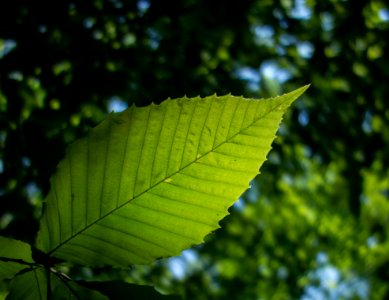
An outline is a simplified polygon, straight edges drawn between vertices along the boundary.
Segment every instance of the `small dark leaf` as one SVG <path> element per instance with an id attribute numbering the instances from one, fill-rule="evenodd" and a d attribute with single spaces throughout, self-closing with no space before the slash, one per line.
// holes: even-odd
<path id="1" fill-rule="evenodd" d="M 163 295 L 158 292 L 151 286 L 131 284 L 129 283 L 118 281 L 107 281 L 97 282 L 81 281 L 77 281 L 77 283 L 88 288 L 96 290 L 107 296 L 112 300 L 118 299 L 139 300 L 182 300 L 181 296 L 173 295 Z"/>

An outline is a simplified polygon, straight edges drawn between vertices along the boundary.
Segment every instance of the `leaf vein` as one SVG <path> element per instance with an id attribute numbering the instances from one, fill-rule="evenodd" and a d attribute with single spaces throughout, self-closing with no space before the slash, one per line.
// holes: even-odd
<path id="1" fill-rule="evenodd" d="M 196 110 L 198 101 L 194 101 L 194 106 L 191 112 L 190 120 L 188 126 L 187 131 L 185 136 L 185 140 L 182 148 L 183 148 L 182 152 L 181 159 L 179 166 L 179 169 L 181 169 L 182 165 L 184 160 L 185 152 L 188 142 L 188 137 L 190 133 L 192 123 L 193 119 L 193 115 L 194 115 Z"/>
<path id="2" fill-rule="evenodd" d="M 108 132 L 106 142 L 105 153 L 104 158 L 105 156 L 104 167 L 104 176 L 102 177 L 102 181 L 101 183 L 102 189 L 101 191 L 99 205 L 100 203 L 100 216 L 101 218 L 103 207 L 103 202 L 102 200 L 104 195 L 104 191 L 106 186 L 106 184 L 103 184 L 106 182 L 107 170 L 107 165 L 108 157 L 111 135 L 112 124 L 112 120 L 109 120 L 108 125 Z"/>
<path id="3" fill-rule="evenodd" d="M 164 109 L 163 112 L 163 117 L 161 122 L 159 122 L 159 132 L 157 136 L 157 139 L 156 148 L 154 152 L 155 155 L 153 157 L 151 166 L 150 180 L 153 181 L 153 176 L 156 159 L 160 143 L 161 139 L 160 136 L 161 138 L 162 129 L 165 122 L 166 113 L 166 109 Z M 151 181 L 150 183 L 150 187 L 152 185 Z"/>
<path id="4" fill-rule="evenodd" d="M 180 111 L 179 112 L 179 117 L 176 119 L 174 120 L 177 120 L 175 126 L 174 134 L 172 139 L 171 140 L 169 153 L 167 161 L 165 176 L 166 179 L 168 176 L 168 172 L 170 164 L 170 160 L 173 147 L 173 146 L 177 133 L 178 123 L 179 125 L 182 113 L 182 106 L 180 105 L 178 105 Z M 161 181 L 156 183 L 154 186 L 159 184 L 159 183 L 163 181 L 162 179 Z"/>
<path id="5" fill-rule="evenodd" d="M 98 223 L 98 225 L 109 229 L 115 231 L 117 231 L 126 235 L 128 235 L 140 240 L 141 240 L 146 243 L 156 246 L 168 252 L 171 252 L 175 250 L 168 248 L 164 245 L 159 244 L 149 239 L 144 238 L 144 236 L 139 235 L 132 233 L 127 232 L 107 225 L 108 224 L 102 224 Z M 134 220 L 134 219 L 125 217 L 125 216 L 118 215 L 116 216 L 121 217 L 127 220 L 129 220 L 130 219 L 131 221 L 143 224 L 154 227 L 154 226 L 151 225 L 146 223 L 140 222 L 138 220 Z M 93 235 L 87 234 L 88 236 L 92 236 Z M 96 239 L 100 237 L 95 237 Z M 109 243 L 108 241 L 105 242 Z"/>
<path id="6" fill-rule="evenodd" d="M 186 217 L 187 218 L 185 218 L 181 216 L 180 215 L 165 211 L 161 210 L 158 210 L 153 208 L 149 206 L 141 205 L 143 204 L 135 203 L 133 201 L 133 205 L 144 208 L 145 209 L 160 213 L 161 213 L 178 218 L 183 220 L 187 220 L 192 221 L 196 223 L 208 226 L 212 226 L 212 224 L 207 223 L 194 219 Z"/>
<path id="7" fill-rule="evenodd" d="M 175 202 L 189 206 L 192 206 L 204 209 L 207 209 L 211 211 L 211 212 L 215 211 L 222 212 L 224 211 L 222 210 L 219 211 L 214 208 L 211 209 L 210 207 L 196 203 L 188 202 L 181 200 L 176 199 L 163 195 L 161 195 L 157 193 L 151 191 L 150 193 L 155 196 L 159 197 L 165 201 L 168 201 Z"/>
<path id="8" fill-rule="evenodd" d="M 129 139 L 131 127 L 130 125 L 132 121 L 133 106 L 131 106 L 128 111 L 127 115 L 128 121 L 128 130 L 126 138 L 125 147 L 122 158 L 121 170 L 120 175 L 118 187 L 118 195 L 116 201 L 116 207 L 118 207 L 121 194 L 122 184 L 123 175 L 125 162 L 128 149 L 128 146 L 130 138 Z"/>
<path id="9" fill-rule="evenodd" d="M 117 214 L 114 215 L 117 216 L 118 216 L 127 220 L 131 220 L 134 222 L 135 222 L 149 226 L 169 233 L 173 235 L 178 236 L 181 238 L 184 238 L 191 241 L 194 241 L 194 239 L 189 236 L 183 235 L 165 228 L 159 227 L 149 222 L 147 222 L 137 219 L 133 219 L 132 217 L 128 217 L 123 215 Z"/>
<path id="10" fill-rule="evenodd" d="M 226 184 L 229 186 L 242 187 L 242 185 L 238 185 L 230 182 L 224 182 L 219 180 L 215 180 L 215 177 L 207 179 L 199 177 L 186 173 L 181 173 L 181 175 L 185 177 L 185 176 L 188 177 L 192 178 L 201 182 L 203 182 L 203 184 L 207 184 L 211 182 L 213 183 L 220 184 Z"/>

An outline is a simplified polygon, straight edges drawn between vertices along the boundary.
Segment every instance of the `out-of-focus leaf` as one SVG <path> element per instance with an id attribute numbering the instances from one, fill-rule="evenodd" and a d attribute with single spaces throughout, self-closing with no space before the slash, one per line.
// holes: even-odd
<path id="1" fill-rule="evenodd" d="M 179 296 L 175 295 L 163 295 L 158 292 L 151 286 L 132 284 L 120 281 L 103 281 L 95 282 L 81 281 L 77 283 L 82 285 L 91 289 L 94 289 L 108 296 L 112 300 L 126 299 L 147 300 L 178 300 L 183 299 Z"/>
<path id="2" fill-rule="evenodd" d="M 24 270 L 11 281 L 10 292 L 6 299 L 9 300 L 44 300 L 49 298 L 55 300 L 71 300 L 80 299 L 103 300 L 108 299 L 107 297 L 94 290 L 81 286 L 67 278 L 61 278 L 59 274 L 50 271 L 50 285 L 48 282 L 48 275 L 45 269 L 39 267 L 37 268 L 29 268 Z M 47 291 L 50 286 L 50 292 Z"/>
<path id="3" fill-rule="evenodd" d="M 45 271 L 43 268 L 33 268 L 24 270 L 26 271 L 18 275 L 11 281 L 10 292 L 5 300 L 40 300 L 47 299 L 47 279 Z"/>
<path id="4" fill-rule="evenodd" d="M 15 274 L 25 268 L 28 263 L 34 263 L 31 255 L 31 248 L 28 244 L 21 241 L 16 240 L 0 236 L 0 280 L 12 278 Z"/>
<path id="5" fill-rule="evenodd" d="M 53 292 L 53 299 L 58 300 L 78 300 L 82 299 L 95 300 L 108 300 L 109 298 L 104 295 L 96 290 L 80 285 L 75 282 L 71 281 L 66 282 L 64 281 L 57 285 Z M 126 299 L 125 295 L 122 299 Z"/>

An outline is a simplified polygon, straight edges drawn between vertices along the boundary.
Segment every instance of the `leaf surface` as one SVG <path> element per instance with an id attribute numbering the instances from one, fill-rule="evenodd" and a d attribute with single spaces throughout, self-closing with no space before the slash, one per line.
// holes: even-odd
<path id="1" fill-rule="evenodd" d="M 29 268 L 25 269 L 23 273 L 16 276 L 11 282 L 10 289 L 10 293 L 7 295 L 6 300 L 42 300 L 47 298 L 47 281 L 45 271 L 43 268 Z"/>
<path id="2" fill-rule="evenodd" d="M 59 274 L 57 273 L 50 272 L 50 285 L 48 284 L 48 277 L 44 268 L 38 267 L 25 269 L 11 281 L 10 289 L 10 293 L 7 295 L 6 300 L 43 300 L 47 299 L 49 293 L 51 299 L 56 300 L 60 299 L 65 300 L 90 299 L 91 300 L 106 300 L 108 298 L 97 291 L 87 288 L 65 278 L 60 278 Z M 50 287 L 50 293 L 47 292 L 49 285 Z"/>
<path id="3" fill-rule="evenodd" d="M 252 100 L 230 96 L 168 100 L 159 105 L 151 105 L 147 107 L 131 107 L 121 113 L 111 115 L 83 138 L 68 147 L 65 159 L 60 162 L 51 182 L 51 189 L 46 199 L 46 207 L 42 218 L 37 241 L 38 248 L 53 256 L 80 264 L 120 266 L 149 263 L 158 258 L 176 255 L 184 249 L 202 242 L 205 235 L 218 228 L 218 222 L 228 214 L 227 210 L 249 186 L 249 182 L 258 174 L 260 167 L 265 160 L 283 115 L 289 105 L 308 88 L 304 87 L 288 94 L 265 100 Z"/>
<path id="4" fill-rule="evenodd" d="M 63 282 L 59 282 L 57 277 L 57 283 L 55 288 L 53 292 L 53 299 L 58 300 L 56 299 L 65 300 L 77 300 L 81 299 L 96 300 L 106 300 L 111 299 L 96 290 L 84 287 L 73 281 Z M 123 295 L 123 299 L 128 299 L 128 295 Z"/>
<path id="5" fill-rule="evenodd" d="M 25 268 L 28 263 L 33 263 L 30 245 L 21 241 L 13 239 L 0 236 L 0 281 L 4 279 L 8 279 L 12 278 L 15 274 Z"/>

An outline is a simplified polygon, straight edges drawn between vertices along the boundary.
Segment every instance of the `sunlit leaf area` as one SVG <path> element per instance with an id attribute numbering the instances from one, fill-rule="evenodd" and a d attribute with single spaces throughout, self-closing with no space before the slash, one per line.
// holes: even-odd
<path id="1" fill-rule="evenodd" d="M 203 242 L 206 235 L 219 228 L 219 221 L 228 214 L 228 209 L 249 186 L 249 182 L 256 176 L 270 149 L 284 112 L 309 86 L 275 98 L 258 100 L 232 96 L 215 96 L 190 98 L 170 99 L 161 104 L 142 107 L 132 106 L 121 113 L 110 114 L 101 124 L 90 130 L 85 138 L 78 140 L 68 147 L 65 158 L 60 162 L 55 173 L 51 178 L 51 188 L 46 199 L 36 246 L 45 253 L 80 265 L 95 266 L 109 265 L 119 267 L 151 263 L 160 258 L 178 255 L 181 251 Z"/>
<path id="2" fill-rule="evenodd" d="M 67 146 L 85 136 L 113 111 L 120 112 L 133 105 L 145 107 L 153 102 L 159 104 L 170 98 L 235 95 L 247 98 L 265 98 L 286 93 L 308 84 L 310 88 L 293 104 L 284 117 L 271 150 L 261 168 L 261 174 L 249 183 L 251 188 L 239 197 L 217 229 L 205 237 L 205 242 L 170 258 L 159 259 L 151 264 L 116 267 L 85 267 L 76 262 L 61 265 L 59 271 L 97 291 L 116 290 L 121 300 L 120 292 L 148 297 L 142 288 L 128 291 L 126 283 L 153 285 L 159 293 L 177 295 L 185 299 L 389 299 L 389 84 L 389 4 L 382 0 L 369 0 L 191 1 L 112 0 L 58 1 L 21 1 L 0 2 L 0 237 L 0 256 L 23 258 L 27 265 L 33 264 L 28 244 L 41 246 L 46 242 L 36 241 L 44 204 L 50 189 L 50 178 L 56 171 L 59 163 L 66 155 Z M 41 269 L 34 269 L 19 275 L 18 284 L 28 286 L 33 277 L 43 290 L 35 290 L 27 296 L 34 297 L 46 289 L 45 275 Z M 6 269 L 1 269 L 0 299 L 6 297 L 10 284 L 9 275 L 21 269 L 16 261 L 9 261 Z M 66 295 L 62 288 L 56 288 L 54 295 Z M 27 297 L 14 289 L 13 298 Z M 144 146 L 133 143 L 131 150 Z M 59 277 L 52 281 L 54 290 Z"/>

